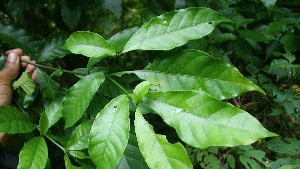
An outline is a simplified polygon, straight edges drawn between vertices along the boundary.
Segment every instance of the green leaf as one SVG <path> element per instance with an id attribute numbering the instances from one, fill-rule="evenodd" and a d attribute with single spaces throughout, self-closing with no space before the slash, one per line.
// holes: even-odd
<path id="1" fill-rule="evenodd" d="M 120 0 L 96 0 L 96 3 L 98 7 L 97 10 L 101 12 L 106 12 L 108 10 L 112 12 L 118 19 L 121 17 L 122 11 L 122 1 Z"/>
<path id="2" fill-rule="evenodd" d="M 224 61 L 213 58 L 204 52 L 193 50 L 185 50 L 183 51 L 174 53 L 166 53 L 165 56 L 157 58 L 154 63 L 142 70 L 127 72 L 136 74 L 140 78 L 146 80 L 156 85 L 150 88 L 157 91 L 182 90 L 197 90 L 206 92 L 216 98 L 221 99 L 225 99 L 232 98 L 249 91 L 258 91 L 265 94 L 263 90 L 246 78 L 242 76 L 240 72 L 236 68 Z"/>
<path id="3" fill-rule="evenodd" d="M 133 50 L 139 49 L 146 50 L 168 50 L 182 45 L 186 43 L 190 40 L 198 39 L 211 33 L 218 24 L 222 22 L 230 22 L 230 20 L 223 17 L 216 12 L 210 9 L 206 8 L 188 8 L 180 10 L 166 13 L 153 19 L 149 22 L 143 26 L 133 35 L 124 48 L 123 53 Z"/>
<path id="4" fill-rule="evenodd" d="M 239 158 L 242 164 L 248 169 L 258 169 L 262 168 L 258 162 L 257 161 L 259 161 L 261 163 L 263 163 L 263 159 L 265 158 L 266 153 L 262 151 L 258 150 L 249 150 L 247 151 L 241 155 L 240 156 Z"/>
<path id="5" fill-rule="evenodd" d="M 136 33 L 139 28 L 138 27 L 134 27 L 132 28 L 126 29 L 120 32 L 119 32 L 111 37 L 108 41 L 116 50 L 117 53 L 122 52 L 122 51 L 124 48 L 129 39 Z"/>
<path id="6" fill-rule="evenodd" d="M 144 158 L 150 169 L 158 169 L 163 168 L 167 169 L 178 168 L 183 169 L 188 168 L 192 169 L 193 167 L 183 146 L 182 143 L 170 144 L 166 138 L 166 136 L 157 134 L 153 131 L 153 127 L 144 119 L 141 113 L 139 107 L 135 114 L 135 120 L 134 122 L 136 135 L 138 142 L 139 147 L 142 154 Z"/>
<path id="7" fill-rule="evenodd" d="M 284 140 L 278 137 L 279 138 L 275 138 L 267 142 L 266 145 L 269 149 L 275 152 L 280 154 L 284 154 L 294 156 L 300 155 L 300 140 L 298 140 L 294 138 L 284 138 Z"/>
<path id="8" fill-rule="evenodd" d="M 59 32 L 54 34 L 53 34 L 46 38 L 42 43 L 38 50 L 37 57 L 36 57 L 38 62 L 40 62 L 52 60 L 56 58 L 61 58 L 70 53 L 68 50 L 62 48 L 63 45 L 69 36 L 70 34 L 66 32 Z"/>
<path id="9" fill-rule="evenodd" d="M 100 86 L 104 81 L 105 77 L 103 73 L 101 72 L 97 72 L 95 73 L 94 73 L 84 77 L 71 87 L 65 97 L 62 104 L 62 110 L 63 116 L 65 120 L 65 128 L 67 128 L 73 126 L 82 116 L 86 110 L 94 94 L 96 93 Z"/>
<path id="10" fill-rule="evenodd" d="M 88 150 L 91 158 L 98 168 L 105 169 L 110 169 L 114 167 L 118 162 L 122 156 L 127 144 L 129 136 L 130 125 L 129 116 L 129 100 L 125 95 L 121 95 L 111 101 L 98 113 L 90 131 L 89 142 Z"/>
<path id="11" fill-rule="evenodd" d="M 65 154 L 64 157 L 65 165 L 66 169 L 81 169 L 82 167 L 73 166 L 68 156 L 68 155 Z"/>
<path id="12" fill-rule="evenodd" d="M 85 152 L 80 151 L 76 151 L 72 150 L 72 151 L 67 152 L 72 156 L 78 159 L 88 159 L 91 158 L 84 153 Z"/>
<path id="13" fill-rule="evenodd" d="M 92 126 L 90 122 L 89 121 L 85 121 L 87 122 L 84 122 L 80 125 L 73 131 L 72 136 L 67 144 L 66 149 L 69 150 L 82 150 L 88 148 L 88 139 L 91 127 Z"/>
<path id="14" fill-rule="evenodd" d="M 153 83 L 146 81 L 144 81 L 137 85 L 133 91 L 132 98 L 135 104 L 137 104 L 143 101 L 143 98 L 148 91 L 150 87 L 150 85 Z"/>
<path id="15" fill-rule="evenodd" d="M 15 21 L 15 22 L 19 22 L 20 18 L 21 18 L 23 13 L 26 8 L 26 2 L 24 1 L 14 0 L 10 0 L 6 6 L 7 10 L 9 11 L 11 16 L 12 16 Z"/>
<path id="16" fill-rule="evenodd" d="M 72 52 L 73 53 L 77 54 L 81 54 L 88 57 L 98 57 L 102 58 L 108 56 L 112 56 L 116 54 L 114 47 L 107 42 L 103 37 L 96 33 L 89 32 L 85 31 L 81 31 L 73 33 L 72 33 L 70 37 L 67 40 L 64 46 L 66 48 Z"/>
<path id="17" fill-rule="evenodd" d="M 64 98 L 57 98 L 50 103 L 46 109 L 42 114 L 39 122 L 40 130 L 41 135 L 45 135 L 50 127 L 54 125 L 62 116 L 62 99 Z"/>
<path id="18" fill-rule="evenodd" d="M 24 53 L 28 54 L 26 55 L 34 56 L 35 52 L 37 48 L 40 44 L 40 41 L 35 37 L 30 35 L 23 29 L 17 28 L 13 26 L 0 24 L 0 40 L 16 48 L 18 47 L 24 50 Z"/>
<path id="19" fill-rule="evenodd" d="M 35 128 L 35 124 L 31 121 L 29 117 L 15 108 L 9 107 L 0 106 L 0 132 L 5 132 L 10 134 L 21 133 L 25 133 L 33 131 Z"/>
<path id="20" fill-rule="evenodd" d="M 57 92 L 60 86 L 56 83 L 44 72 L 40 69 L 38 69 L 37 67 L 36 72 L 38 78 L 38 82 L 41 93 L 44 99 L 45 98 L 51 100 L 55 99 Z"/>
<path id="21" fill-rule="evenodd" d="M 30 72 L 27 70 L 25 70 L 22 74 L 20 78 L 18 80 L 14 81 L 12 85 L 14 90 L 15 90 L 20 87 L 26 92 L 26 94 L 31 95 L 32 95 L 35 90 L 36 84 L 35 82 L 30 75 Z"/>
<path id="22" fill-rule="evenodd" d="M 276 136 L 277 135 L 268 131 L 259 123 L 259 121 L 248 113 L 229 104 L 216 99 L 204 92 L 196 91 L 169 91 L 165 92 L 148 92 L 144 98 L 144 105 L 147 106 L 160 115 L 167 124 L 175 128 L 176 131 L 181 140 L 192 146 L 200 148 L 206 148 L 210 146 L 228 146 L 247 145 L 252 143 L 261 138 Z"/>
<path id="23" fill-rule="evenodd" d="M 35 137 L 26 143 L 22 149 L 19 156 L 19 162 L 18 169 L 27 169 L 31 168 L 36 169 L 44 169 L 46 165 L 48 157 L 48 149 L 45 141 L 43 137 Z"/>
<path id="24" fill-rule="evenodd" d="M 61 15 L 64 22 L 70 29 L 74 29 L 78 24 L 80 20 L 82 11 L 81 9 L 81 5 L 79 0 L 63 0 L 61 4 Z"/>
<path id="25" fill-rule="evenodd" d="M 136 138 L 136 136 L 130 133 L 129 138 L 129 140 L 123 155 L 115 169 L 148 169 L 147 165 L 140 151 L 139 152 L 138 144 Z"/>
<path id="26" fill-rule="evenodd" d="M 275 5 L 275 4 L 277 0 L 261 0 L 262 3 L 268 8 L 269 8 Z"/>

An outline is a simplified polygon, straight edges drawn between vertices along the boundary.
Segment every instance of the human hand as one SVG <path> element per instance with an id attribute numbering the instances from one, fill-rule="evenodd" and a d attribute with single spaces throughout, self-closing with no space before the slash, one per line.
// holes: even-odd
<path id="1" fill-rule="evenodd" d="M 31 58 L 28 56 L 22 55 L 24 54 L 22 49 L 13 49 L 6 52 L 4 53 L 7 55 L 7 59 L 4 67 L 0 72 L 0 106 L 9 106 L 11 105 L 12 95 L 12 89 L 11 84 L 16 77 L 18 76 L 20 69 L 21 68 L 29 71 L 32 77 L 37 82 L 36 67 L 27 63 L 21 61 L 20 59 L 25 60 L 30 62 Z"/>

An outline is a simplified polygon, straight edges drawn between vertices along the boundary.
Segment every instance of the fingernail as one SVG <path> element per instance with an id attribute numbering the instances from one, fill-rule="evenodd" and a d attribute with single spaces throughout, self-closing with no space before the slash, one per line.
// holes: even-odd
<path id="1" fill-rule="evenodd" d="M 13 53 L 10 53 L 7 58 L 7 62 L 8 61 L 13 63 L 17 61 L 17 56 L 18 58 L 17 54 Z"/>

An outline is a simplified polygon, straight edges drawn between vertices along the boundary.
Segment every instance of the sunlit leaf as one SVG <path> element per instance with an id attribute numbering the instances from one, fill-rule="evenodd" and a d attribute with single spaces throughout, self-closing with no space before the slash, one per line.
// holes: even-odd
<path id="1" fill-rule="evenodd" d="M 166 138 L 166 136 L 157 134 L 153 131 L 153 127 L 145 120 L 138 108 L 135 114 L 135 120 L 134 122 L 135 126 L 135 130 L 138 143 L 140 150 L 144 158 L 150 169 L 159 169 L 163 168 L 168 169 L 178 168 L 183 169 L 188 169 L 186 168 L 192 169 L 193 167 L 183 146 L 182 143 L 170 144 Z"/>
<path id="2" fill-rule="evenodd" d="M 66 169 L 80 169 L 83 167 L 79 167 L 72 165 L 72 164 L 68 156 L 68 155 L 65 154 L 64 157 L 65 165 Z"/>
<path id="3" fill-rule="evenodd" d="M 73 126 L 82 116 L 86 110 L 94 94 L 96 93 L 100 86 L 104 81 L 105 77 L 103 73 L 101 72 L 97 72 L 95 73 L 94 73 L 84 77 L 71 87 L 65 97 L 62 104 L 62 110 L 63 116 L 65 120 L 65 127 L 67 128 Z"/>
<path id="4" fill-rule="evenodd" d="M 188 42 L 189 40 L 198 39 L 211 33 L 218 24 L 224 22 L 230 22 L 230 20 L 223 17 L 216 12 L 210 9 L 206 8 L 188 8 L 180 10 L 166 13 L 153 19 L 149 22 L 143 26 L 133 35 L 124 48 L 123 53 L 133 50 L 141 49 L 144 50 L 168 50 L 182 45 Z"/>
<path id="5" fill-rule="evenodd" d="M 140 78 L 155 84 L 155 86 L 151 86 L 152 89 L 157 91 L 180 90 L 195 90 L 204 91 L 216 98 L 221 99 L 232 98 L 249 91 L 258 91 L 264 94 L 263 90 L 246 78 L 242 76 L 240 72 L 236 68 L 224 61 L 213 58 L 206 53 L 194 50 L 186 50 L 181 52 L 171 53 L 166 53 L 166 55 L 158 57 L 154 62 L 143 70 L 138 70 L 130 72 L 136 74 Z"/>
<path id="6" fill-rule="evenodd" d="M 90 131 L 89 142 L 88 150 L 91 158 L 98 168 L 105 169 L 110 169 L 114 167 L 118 162 L 122 156 L 127 144 L 129 136 L 130 125 L 129 120 L 129 100 L 125 95 L 121 95 L 111 101 L 98 113 Z"/>
<path id="7" fill-rule="evenodd" d="M 25 94 L 32 95 L 35 90 L 36 84 L 35 82 L 30 75 L 30 72 L 27 70 L 26 70 L 22 73 L 21 77 L 18 80 L 14 81 L 12 85 L 14 90 L 20 87 L 27 93 Z"/>
<path id="8" fill-rule="evenodd" d="M 26 143 L 22 149 L 19 156 L 19 162 L 18 169 L 30 169 L 28 168 L 37 169 L 44 169 L 46 165 L 48 157 L 48 149 L 45 141 L 43 137 L 36 137 Z"/>
<path id="9" fill-rule="evenodd" d="M 35 125 L 27 115 L 15 108 L 9 107 L 0 106 L 0 132 L 5 132 L 10 134 L 21 133 L 26 133 L 34 130 L 35 129 Z"/>
<path id="10" fill-rule="evenodd" d="M 71 35 L 67 40 L 64 46 L 66 48 L 72 52 L 73 53 L 77 54 L 81 54 L 88 57 L 102 57 L 111 56 L 116 54 L 114 47 L 107 42 L 103 37 L 96 33 L 84 31 L 80 31 L 72 34 Z"/>
<path id="11" fill-rule="evenodd" d="M 160 115 L 167 124 L 175 128 L 176 131 L 181 140 L 194 147 L 205 148 L 211 146 L 228 146 L 247 145 L 252 143 L 261 138 L 276 136 L 277 135 L 265 129 L 259 121 L 248 113 L 229 104 L 214 98 L 204 92 L 196 91 L 170 91 L 166 92 L 148 92 L 144 98 L 144 105 L 147 106 Z"/>
<path id="12" fill-rule="evenodd" d="M 144 96 L 148 91 L 150 87 L 151 83 L 152 82 L 144 81 L 137 85 L 133 91 L 132 98 L 134 102 L 134 103 L 138 104 L 138 103 L 142 102 L 142 100 Z"/>

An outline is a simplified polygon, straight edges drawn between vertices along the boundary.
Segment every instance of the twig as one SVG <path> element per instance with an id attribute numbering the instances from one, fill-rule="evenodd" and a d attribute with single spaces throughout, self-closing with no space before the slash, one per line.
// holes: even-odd
<path id="1" fill-rule="evenodd" d="M 81 75 L 85 76 L 89 74 L 86 73 L 73 71 L 61 69 L 47 66 L 35 63 L 22 59 L 21 58 L 21 62 L 22 62 L 35 66 L 39 68 L 49 69 L 50 70 L 57 71 L 59 70 L 65 72 L 63 73 L 68 73 L 72 74 Z M 7 57 L 7 55 L 2 53 L 1 54 L 2 56 Z"/>

